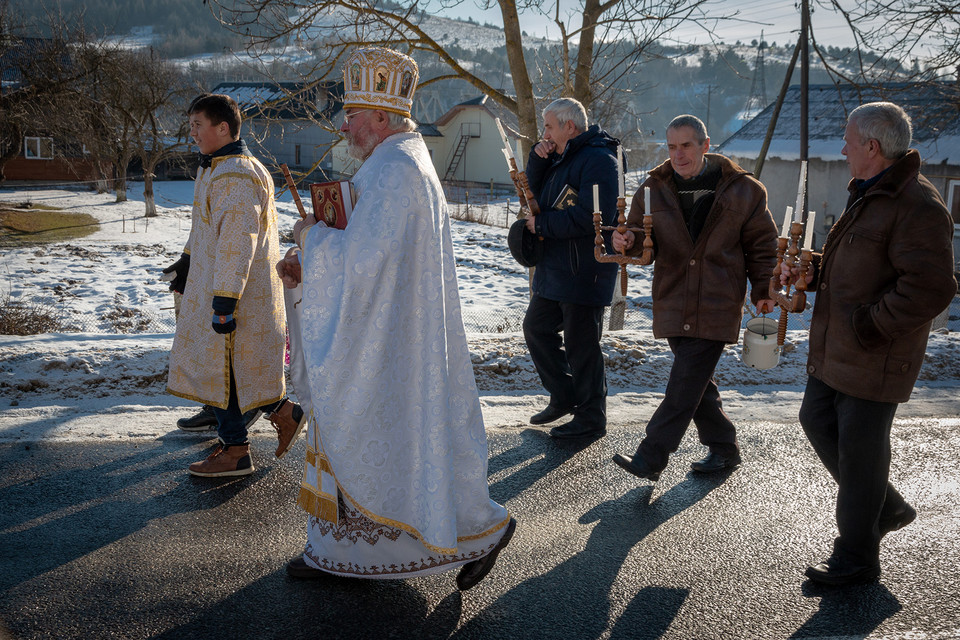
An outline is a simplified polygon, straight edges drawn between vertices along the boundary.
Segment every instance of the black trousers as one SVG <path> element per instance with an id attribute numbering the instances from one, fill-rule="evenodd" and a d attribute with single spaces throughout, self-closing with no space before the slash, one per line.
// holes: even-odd
<path id="1" fill-rule="evenodd" d="M 891 456 L 890 434 L 893 420 L 898 404 L 864 400 L 839 392 L 816 378 L 809 377 L 799 415 L 802 428 L 818 456 L 838 484 L 836 513 L 839 535 L 834 544 L 834 552 L 857 564 L 870 565 L 878 563 L 880 535 L 878 524 L 881 518 L 888 518 L 905 504 L 904 499 L 888 481 Z"/>
<path id="2" fill-rule="evenodd" d="M 607 388 L 604 365 L 600 344 L 604 307 L 552 301 L 535 295 L 531 299 L 523 323 L 524 337 L 532 359 L 544 387 L 550 395 L 550 404 L 562 408 L 574 408 L 574 420 L 597 429 L 606 427 L 606 402 Z"/>
<path id="3" fill-rule="evenodd" d="M 720 455 L 732 456 L 739 455 L 735 427 L 723 410 L 718 387 L 713 378 L 714 371 L 725 346 L 724 342 L 695 338 L 672 337 L 668 340 L 674 359 L 663 399 L 648 423 L 646 429 L 646 436 L 639 445 L 637 452 L 653 469 L 659 471 L 666 467 L 670 453 L 676 451 L 691 421 L 695 423 L 701 443 Z"/>

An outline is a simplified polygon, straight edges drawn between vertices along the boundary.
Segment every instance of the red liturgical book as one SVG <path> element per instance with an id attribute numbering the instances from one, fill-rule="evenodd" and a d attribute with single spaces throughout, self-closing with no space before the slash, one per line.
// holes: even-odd
<path id="1" fill-rule="evenodd" d="M 318 222 L 323 222 L 332 228 L 344 229 L 354 204 L 354 198 L 352 186 L 349 181 L 331 181 L 333 182 L 313 183 L 309 184 L 314 215 Z"/>

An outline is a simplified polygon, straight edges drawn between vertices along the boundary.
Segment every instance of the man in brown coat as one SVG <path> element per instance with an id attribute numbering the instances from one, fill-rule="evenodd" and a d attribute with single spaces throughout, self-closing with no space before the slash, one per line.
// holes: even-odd
<path id="1" fill-rule="evenodd" d="M 633 456 L 616 454 L 613 461 L 632 474 L 655 481 L 666 466 L 671 452 L 676 451 L 691 420 L 696 425 L 700 441 L 710 449 L 707 457 L 690 465 L 696 472 L 713 472 L 737 467 L 741 462 L 735 427 L 725 414 L 713 373 L 726 344 L 738 342 L 748 279 L 752 286 L 751 300 L 760 312 L 773 312 L 774 302 L 766 297 L 776 258 L 776 226 L 767 207 L 766 189 L 752 175 L 722 155 L 708 154 L 709 140 L 704 123 L 692 115 L 681 115 L 672 120 L 666 131 L 670 159 L 652 170 L 633 199 L 627 224 L 638 227 L 643 218 L 643 187 L 650 187 L 655 257 L 653 284 L 653 329 L 656 338 L 666 338 L 675 357 L 663 400 L 647 424 L 646 435 Z M 631 231 L 612 234 L 613 249 L 637 253 L 643 248 Z"/>
<path id="2" fill-rule="evenodd" d="M 808 577 L 817 582 L 839 585 L 869 581 L 880 576 L 879 543 L 883 536 L 912 522 L 917 514 L 888 481 L 891 454 L 890 431 L 898 404 L 908 400 L 922 364 L 931 322 L 950 302 L 958 287 L 953 274 L 952 221 L 938 192 L 920 172 L 921 158 L 916 150 L 908 150 L 913 135 L 909 116 L 896 104 L 881 101 L 860 106 L 849 115 L 842 148 L 852 175 L 846 209 L 827 237 L 821 255 L 815 254 L 809 290 L 817 292 L 809 336 L 808 381 L 798 418 L 817 455 L 838 484 L 837 519 L 839 533 L 830 558 L 805 570 Z M 781 276 L 782 282 L 795 281 L 795 273 Z"/>

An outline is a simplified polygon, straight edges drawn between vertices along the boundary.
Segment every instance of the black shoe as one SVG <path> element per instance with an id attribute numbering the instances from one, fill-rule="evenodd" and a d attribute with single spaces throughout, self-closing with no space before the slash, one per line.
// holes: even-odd
<path id="1" fill-rule="evenodd" d="M 619 466 L 635 476 L 653 481 L 657 481 L 660 476 L 660 472 L 652 469 L 640 455 L 628 456 L 616 453 L 613 457 L 613 461 Z"/>
<path id="2" fill-rule="evenodd" d="M 916 510 L 910 505 L 904 502 L 904 505 L 890 517 L 879 521 L 879 529 L 881 538 L 890 532 L 898 530 L 908 525 L 914 521 L 917 515 Z"/>
<path id="3" fill-rule="evenodd" d="M 307 564 L 301 556 L 290 561 L 286 566 L 286 571 L 289 576 L 294 578 L 311 579 L 316 579 L 326 577 L 333 574 L 312 567 Z"/>
<path id="4" fill-rule="evenodd" d="M 216 430 L 218 422 L 212 406 L 208 405 L 204 405 L 194 417 L 182 418 L 177 421 L 177 427 L 182 430 L 190 432 L 198 432 Z"/>
<path id="5" fill-rule="evenodd" d="M 734 469 L 740 466 L 742 460 L 739 454 L 732 456 L 725 456 L 711 451 L 704 459 L 691 463 L 691 470 L 701 473 L 710 473 L 720 471 L 726 469 Z"/>
<path id="6" fill-rule="evenodd" d="M 811 580 L 818 583 L 837 586 L 860 584 L 877 579 L 881 573 L 879 561 L 869 565 L 858 565 L 847 562 L 837 555 L 832 555 L 830 558 L 806 569 L 805 574 Z"/>
<path id="7" fill-rule="evenodd" d="M 573 412 L 574 407 L 562 408 L 549 404 L 545 409 L 532 416 L 529 421 L 531 424 L 538 425 L 546 424 L 557 420 Z"/>
<path id="8" fill-rule="evenodd" d="M 192 432 L 217 431 L 218 422 L 212 406 L 208 405 L 204 405 L 196 415 L 189 418 L 182 418 L 177 421 L 178 428 L 185 431 Z M 262 411 L 258 408 L 254 408 L 242 415 L 242 419 L 247 430 L 262 416 Z"/>
<path id="9" fill-rule="evenodd" d="M 596 427 L 588 425 L 573 420 L 568 423 L 561 425 L 552 428 L 549 433 L 551 437 L 561 439 L 588 438 L 598 438 L 606 435 L 606 429 L 603 427 Z"/>
<path id="10" fill-rule="evenodd" d="M 255 408 L 241 415 L 245 425 L 245 428 L 249 429 L 263 414 L 262 410 L 258 408 Z"/>
<path id="11" fill-rule="evenodd" d="M 464 591 L 470 589 L 482 580 L 494 566 L 498 554 L 506 547 L 513 535 L 516 527 L 516 520 L 511 516 L 503 535 L 491 552 L 477 560 L 469 562 L 463 565 L 456 578 L 456 582 L 459 590 Z"/>

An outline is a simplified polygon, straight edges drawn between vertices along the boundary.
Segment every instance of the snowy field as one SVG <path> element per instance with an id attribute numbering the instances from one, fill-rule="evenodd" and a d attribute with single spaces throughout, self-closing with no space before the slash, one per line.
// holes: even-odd
<path id="1" fill-rule="evenodd" d="M 21 337 L 0 335 L 0 441 L 33 441 L 50 438 L 62 439 L 160 437 L 175 431 L 176 418 L 191 414 L 195 405 L 165 393 L 167 357 L 172 341 L 172 298 L 159 272 L 177 258 L 189 231 L 192 181 L 157 182 L 158 218 L 143 218 L 142 183 L 131 183 L 128 202 L 115 204 L 113 195 L 61 188 L 0 188 L 0 203 L 30 202 L 94 216 L 101 223 L 98 231 L 77 241 L 0 250 L 0 297 L 41 303 L 54 308 L 69 332 Z M 526 419 L 547 402 L 519 330 L 527 300 L 527 273 L 508 255 L 505 229 L 454 221 L 452 226 L 462 303 L 476 376 L 488 428 L 527 426 Z M 650 269 L 631 268 L 627 331 L 606 332 L 603 343 L 610 389 L 609 410 L 611 425 L 628 424 L 639 431 L 659 401 L 672 360 L 666 341 L 654 339 L 647 326 L 642 310 L 649 307 Z M 785 351 L 777 367 L 762 372 L 743 365 L 741 344 L 727 347 L 716 374 L 731 418 L 794 421 L 805 381 L 806 333 L 802 317 L 792 318 Z M 932 334 L 914 400 L 900 409 L 899 416 L 957 416 L 956 390 L 960 383 L 960 342 L 954 317 L 949 328 Z M 286 193 L 279 203 L 281 234 L 291 231 L 298 214 Z"/>

